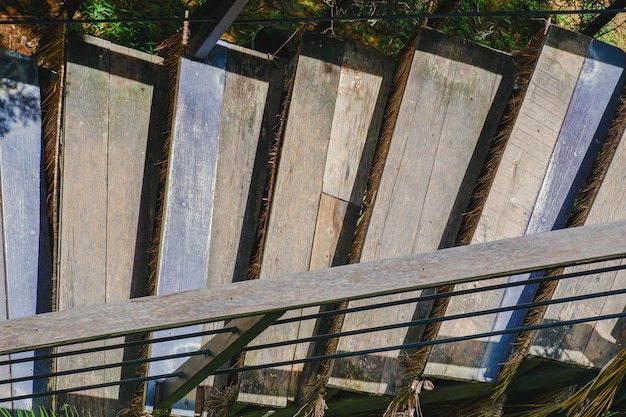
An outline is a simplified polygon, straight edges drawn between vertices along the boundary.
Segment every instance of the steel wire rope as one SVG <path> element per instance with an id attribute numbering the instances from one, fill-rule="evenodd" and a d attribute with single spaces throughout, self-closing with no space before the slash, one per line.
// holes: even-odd
<path id="1" fill-rule="evenodd" d="M 509 334 L 555 327 L 566 326 L 594 321 L 608 320 L 617 318 L 626 317 L 626 310 L 624 312 L 584 318 L 536 325 L 519 327 L 464 336 L 453 337 L 429 341 L 417 342 L 385 347 L 368 349 L 351 352 L 345 352 L 326 355 L 322 355 L 304 358 L 258 365 L 237 367 L 214 372 L 213 375 L 225 374 L 277 367 L 296 364 L 314 362 L 323 360 L 377 353 L 395 350 L 417 349 L 421 347 L 489 337 L 490 336 Z"/>
<path id="2" fill-rule="evenodd" d="M 406 14 L 372 15 L 301 17 L 271 18 L 263 19 L 243 19 L 234 21 L 232 25 L 266 25 L 290 23 L 338 22 L 372 21 L 385 20 L 418 19 L 446 19 L 492 17 L 547 17 L 559 15 L 618 14 L 626 12 L 626 10 L 606 9 L 577 9 L 573 10 L 557 9 L 558 10 L 512 11 L 488 11 L 441 13 L 418 13 Z M 200 23 L 215 22 L 216 19 L 195 17 L 158 17 L 122 18 L 78 19 L 51 19 L 23 18 L 13 15 L 14 20 L 1 19 L 0 25 L 9 24 L 43 25 L 60 24 L 94 24 L 117 23 L 171 23 L 194 22 Z"/>
<path id="3" fill-rule="evenodd" d="M 189 333 L 181 335 L 170 336 L 122 343 L 90 348 L 81 349 L 63 352 L 58 352 L 54 353 L 37 355 L 33 358 L 21 358 L 10 360 L 6 360 L 0 361 L 0 366 L 26 362 L 39 361 L 50 359 L 104 351 L 117 349 L 121 349 L 134 346 L 141 346 L 145 345 L 196 337 L 204 336 L 237 331 L 236 327 L 224 327 L 224 328 L 199 332 Z M 47 350 L 47 348 L 41 350 Z"/>
<path id="4" fill-rule="evenodd" d="M 594 321 L 598 321 L 626 317 L 626 312 L 584 318 L 529 326 L 525 326 L 464 336 L 453 337 L 429 341 L 410 343 L 400 345 L 369 349 L 351 352 L 345 352 L 326 355 L 322 355 L 299 359 L 249 366 L 245 366 L 214 371 L 212 375 L 226 374 L 238 372 L 242 372 L 296 364 L 314 362 L 324 360 L 378 353 L 387 351 L 412 349 L 426 346 L 457 342 L 487 337 L 495 335 L 501 335 L 541 329 L 579 324 Z M 61 390 L 55 390 L 12 397 L 0 398 L 0 402 L 5 402 L 60 394 L 104 387 L 120 385 L 128 383 L 185 376 L 181 371 L 172 373 L 147 377 L 142 377 Z"/>
<path id="5" fill-rule="evenodd" d="M 143 377 L 130 378 L 118 381 L 109 382 L 89 385 L 81 387 L 70 388 L 53 390 L 49 391 L 15 396 L 4 398 L 0 398 L 0 402 L 16 401 L 26 399 L 44 397 L 54 395 L 69 393 L 92 389 L 102 388 L 148 381 L 176 377 L 182 377 L 185 375 L 181 372 L 176 372 L 172 373 L 151 376 Z"/>
<path id="6" fill-rule="evenodd" d="M 569 279 L 577 277 L 616 271 L 626 269 L 626 264 L 622 264 L 614 266 L 601 268 L 588 271 L 582 271 L 556 275 L 536 277 L 523 281 L 510 282 L 475 288 L 424 295 L 405 299 L 367 305 L 337 310 L 331 310 L 295 317 L 277 320 L 273 325 L 278 325 L 307 320 L 327 317 L 339 314 L 346 314 L 380 308 L 389 307 L 416 302 L 430 301 L 438 299 L 489 291 L 508 288 L 525 285 L 531 285 L 563 279 Z M 534 273 L 541 272 L 536 270 Z"/>

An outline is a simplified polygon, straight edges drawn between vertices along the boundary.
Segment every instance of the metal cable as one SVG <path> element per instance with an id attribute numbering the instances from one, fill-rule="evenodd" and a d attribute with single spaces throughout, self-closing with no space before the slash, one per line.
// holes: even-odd
<path id="1" fill-rule="evenodd" d="M 296 322 L 333 316 L 339 314 L 346 314 L 380 308 L 389 307 L 416 302 L 430 301 L 438 299 L 470 294 L 507 288 L 524 285 L 532 285 L 556 280 L 569 279 L 577 277 L 616 271 L 626 269 L 626 264 L 622 264 L 614 266 L 599 268 L 589 271 L 582 271 L 550 276 L 545 276 L 533 278 L 523 281 L 519 281 L 462 290 L 457 290 L 449 292 L 432 294 L 409 298 L 401 300 L 371 304 L 365 306 L 351 307 L 345 309 L 331 310 L 295 317 L 277 320 L 274 325 Z"/>
<path id="2" fill-rule="evenodd" d="M 215 371 L 214 375 L 249 371 L 274 367 L 319 361 L 323 360 L 377 353 L 396 350 L 420 348 L 426 346 L 457 342 L 487 337 L 497 335 L 501 335 L 548 328 L 572 325 L 582 323 L 626 317 L 626 312 L 572 320 L 521 327 L 464 336 L 447 338 L 429 341 L 418 342 L 350 352 L 345 352 L 326 355 L 322 355 L 300 359 L 250 366 L 245 366 Z"/>
<path id="3" fill-rule="evenodd" d="M 151 358 L 144 358 L 114 363 L 74 369 L 34 375 L 32 376 L 18 377 L 5 380 L 0 380 L 0 385 L 19 382 L 55 377 L 95 371 L 126 366 L 137 365 L 153 362 L 190 357 L 191 356 L 210 355 L 209 350 L 199 350 L 155 357 Z"/>
<path id="4" fill-rule="evenodd" d="M 0 398 L 0 403 L 4 402 L 15 401 L 26 399 L 50 396 L 52 395 L 63 394 L 80 391 L 99 388 L 142 382 L 153 380 L 177 377 L 182 377 L 185 375 L 181 372 L 170 373 L 152 376 L 131 378 L 118 381 L 96 384 L 80 387 L 71 388 L 47 391 L 48 392 L 40 392 L 26 395 L 22 395 L 4 398 Z"/>
<path id="5" fill-rule="evenodd" d="M 560 9 L 556 10 L 514 11 L 487 11 L 444 13 L 425 13 L 378 15 L 332 16 L 291 17 L 285 18 L 249 19 L 234 20 L 233 25 L 266 25 L 290 23 L 341 22 L 370 21 L 412 19 L 444 19 L 467 18 L 496 17 L 547 17 L 559 15 L 617 14 L 626 12 L 626 10 L 604 9 L 587 9 L 567 10 Z M 7 24 L 41 25 L 62 24 L 94 24 L 117 23 L 171 23 L 194 22 L 202 23 L 215 22 L 215 19 L 196 17 L 161 17 L 82 19 L 78 20 L 68 19 L 44 19 L 28 18 L 22 19 L 16 15 L 13 20 L 0 19 L 0 25 Z"/>
<path id="6" fill-rule="evenodd" d="M 76 350 L 63 352 L 58 352 L 47 354 L 35 355 L 34 357 L 26 358 L 22 358 L 0 361 L 0 366 L 18 363 L 37 361 L 57 358 L 104 351 L 132 347 L 178 340 L 190 338 L 236 331 L 236 327 L 226 327 L 220 329 L 197 332 L 180 335 L 171 336 L 141 340 L 97 347 Z"/>
<path id="7" fill-rule="evenodd" d="M 317 341 L 381 331 L 448 321 L 491 314 L 496 314 L 504 312 L 529 309 L 531 308 L 584 300 L 593 298 L 606 297 L 615 295 L 626 294 L 626 289 L 622 289 L 581 295 L 549 300 L 519 304 L 513 306 L 501 307 L 491 309 L 440 317 L 435 317 L 411 321 L 403 323 L 398 323 L 356 330 L 319 335 L 304 338 L 245 347 L 242 351 L 249 351 Z"/>

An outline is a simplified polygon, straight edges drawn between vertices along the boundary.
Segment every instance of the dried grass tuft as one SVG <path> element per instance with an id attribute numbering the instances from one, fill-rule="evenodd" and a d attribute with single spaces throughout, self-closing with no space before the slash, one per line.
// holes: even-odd
<path id="1" fill-rule="evenodd" d="M 215 390 L 209 395 L 209 398 L 205 401 L 204 406 L 202 411 L 211 417 L 227 417 L 229 408 L 235 401 L 236 397 L 235 392 L 231 387 L 227 387 L 223 391 Z"/>
<path id="2" fill-rule="evenodd" d="M 62 121 L 62 108 L 65 77 L 65 59 L 66 25 L 48 25 L 40 32 L 38 46 L 36 53 L 39 65 L 49 68 L 56 77 L 42 93 L 41 109 L 42 113 L 42 130 L 44 169 L 47 187 L 48 218 L 51 229 L 52 241 L 51 302 L 52 311 L 57 311 L 58 240 L 59 234 L 60 180 Z"/>

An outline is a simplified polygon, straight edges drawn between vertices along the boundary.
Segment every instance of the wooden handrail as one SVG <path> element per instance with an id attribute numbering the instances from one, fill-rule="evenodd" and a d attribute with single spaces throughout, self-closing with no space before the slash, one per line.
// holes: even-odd
<path id="1" fill-rule="evenodd" d="M 224 286 L 87 307 L 10 320 L 0 323 L 0 354 L 4 354 L 175 327 L 260 314 L 366 297 L 407 291 L 535 271 L 557 267 L 626 257 L 626 220 L 612 223 L 569 229 L 474 245 L 458 247 L 398 258 L 299 273 L 280 277 L 234 283 Z"/>

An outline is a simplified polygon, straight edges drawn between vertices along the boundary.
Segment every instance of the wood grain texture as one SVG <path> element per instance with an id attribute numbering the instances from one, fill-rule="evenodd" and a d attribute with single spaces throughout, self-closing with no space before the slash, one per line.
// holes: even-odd
<path id="1" fill-rule="evenodd" d="M 617 319 L 576 325 L 569 328 L 558 328 L 541 330 L 537 333 L 530 350 L 531 354 L 585 366 L 600 368 L 622 348 L 625 337 L 623 319 Z M 626 218 L 626 211 L 621 203 L 626 196 L 626 161 L 625 156 L 626 142 L 623 136 L 586 220 L 585 225 L 608 223 Z M 618 296 L 594 298 L 586 301 L 561 304 L 548 307 L 544 317 L 544 322 L 563 320 L 622 312 L 625 306 L 623 296 Z M 626 274 L 622 271 L 575 278 L 560 281 L 552 298 L 558 298 L 626 288 Z M 565 273 L 584 271 L 582 267 L 566 268 Z M 620 265 L 624 263 L 620 261 L 606 262 L 605 266 Z"/>
<path id="2" fill-rule="evenodd" d="M 382 111 L 391 79 L 390 74 L 393 69 L 390 60 L 383 58 L 364 46 L 355 42 L 346 42 L 344 46 L 342 66 L 334 111 L 323 180 L 323 192 L 330 196 L 361 206 L 367 177 L 367 173 L 371 164 L 382 117 Z"/>
<path id="3" fill-rule="evenodd" d="M 248 266 L 252 253 L 254 234 L 249 232 L 255 228 L 259 213 L 265 177 L 267 155 L 272 132 L 271 126 L 275 124 L 280 102 L 280 92 L 283 83 L 280 64 L 229 47 L 225 49 L 227 55 L 224 94 L 227 99 L 223 104 L 221 119 L 214 204 L 214 216 L 212 224 L 207 279 L 207 286 L 215 286 L 246 279 L 245 270 L 240 264 Z"/>
<path id="4" fill-rule="evenodd" d="M 298 61 L 288 118 L 286 124 L 276 183 L 260 275 L 260 279 L 307 270 L 309 266 L 322 186 L 322 182 L 340 74 L 340 66 L 319 56 L 315 48 L 321 45 L 319 38 L 305 38 Z M 275 371 L 243 373 L 237 401 L 256 403 L 282 407 L 286 406 L 291 367 L 287 366 Z M 246 354 L 245 365 L 251 365 L 266 362 L 289 360 L 293 358 L 293 347 L 278 349 L 253 351 Z M 255 343 L 293 339 L 298 336 L 298 323 L 276 328 L 271 328 L 256 339 Z M 341 50 L 327 46 L 324 55 L 341 54 Z"/>
<path id="5" fill-rule="evenodd" d="M 546 193 L 550 188 L 550 179 L 546 180 L 548 171 L 554 172 L 555 161 L 562 161 L 565 173 L 570 167 L 569 183 L 563 184 L 565 195 L 553 203 L 558 207 L 557 214 L 564 205 L 574 179 L 594 134 L 582 138 L 587 141 L 578 163 L 557 156 L 556 148 L 576 152 L 575 147 L 569 148 L 564 126 L 568 113 L 572 115 L 583 110 L 570 111 L 570 104 L 573 99 L 591 39 L 556 28 L 551 27 L 539 57 L 480 218 L 472 243 L 517 236 L 529 233 L 530 221 L 549 217 L 555 206 L 536 205 L 541 193 Z M 465 343 L 434 347 L 426 372 L 431 375 L 483 381 L 490 380 L 497 372 L 498 364 L 483 361 L 486 351 L 498 351 L 497 347 L 490 346 L 500 339 L 473 341 Z M 456 297 L 451 300 L 445 315 L 470 312 L 478 309 L 499 307 L 508 294 L 515 299 L 514 291 L 497 290 L 479 295 Z M 494 315 L 445 322 L 440 329 L 440 337 L 491 331 L 498 318 Z M 487 284 L 506 282 L 507 277 Z M 464 289 L 475 285 L 467 285 L 458 287 Z M 499 320 L 506 320 L 506 316 L 502 315 Z M 560 137 L 562 145 L 556 145 Z M 554 226 L 554 216 L 550 222 Z"/>
<path id="6" fill-rule="evenodd" d="M 509 56 L 472 44 L 446 37 L 434 31 L 424 30 L 418 43 L 394 133 L 361 257 L 361 262 L 429 251 L 450 245 L 445 236 L 451 217 L 457 217 L 455 203 L 460 194 L 469 194 L 468 178 L 475 178 L 482 162 L 472 164 L 474 158 L 483 161 L 495 126 L 492 119 L 499 120 L 512 87 Z M 335 361 L 329 384 L 334 387 L 378 394 L 394 394 L 399 382 L 397 357 L 399 352 L 393 351 L 365 358 L 348 358 Z M 345 319 L 343 330 L 347 331 L 409 320 L 428 315 L 430 307 L 413 303 L 381 310 L 350 314 Z M 340 338 L 338 351 L 349 351 L 402 344 L 407 337 L 407 328 Z M 416 297 L 420 293 L 406 293 L 374 300 L 380 302 Z M 357 307 L 373 301 L 366 300 L 350 304 Z"/>
<path id="7" fill-rule="evenodd" d="M 109 80 L 110 54 L 105 47 L 95 47 L 78 42 L 68 50 L 66 97 L 64 103 L 64 119 L 76 121 L 64 124 L 64 134 L 62 186 L 59 247 L 58 307 L 60 311 L 69 310 L 83 306 L 104 304 L 106 300 L 106 265 L 107 177 L 109 102 Z M 74 376 L 57 378 L 56 387 L 60 389 L 103 382 L 105 378 L 104 371 L 95 371 Z M 85 355 L 75 358 L 61 358 L 57 360 L 57 370 L 65 370 L 104 362 L 104 352 Z M 104 388 L 81 393 L 84 400 L 78 400 L 77 408 L 92 406 L 92 401 L 86 397 L 105 398 Z M 101 413 L 101 407 L 94 405 Z"/>
<path id="8" fill-rule="evenodd" d="M 82 306 L 124 300 L 132 296 L 134 286 L 143 286 L 135 281 L 147 278 L 136 276 L 135 261 L 148 250 L 147 241 L 138 246 L 137 235 L 146 232 L 139 229 L 140 209 L 150 211 L 149 204 L 142 204 L 142 191 L 148 178 L 144 178 L 155 83 L 157 79 L 158 59 L 99 39 L 85 37 L 72 40 L 68 61 L 67 87 L 65 100 L 64 165 L 60 244 L 61 264 L 59 270 L 59 309 L 64 310 Z M 106 415 L 114 414 L 121 399 L 118 386 L 65 396 L 62 400 L 83 409 Z M 103 363 L 120 362 L 125 355 L 121 349 L 67 359 L 57 359 L 57 369 L 63 370 Z M 120 378 L 120 369 L 109 370 L 56 378 L 57 388 L 63 388 L 104 382 Z M 150 229 L 152 224 L 143 224 L 144 228 Z M 123 340 L 114 340 L 109 343 L 118 343 Z"/>
<path id="9" fill-rule="evenodd" d="M 271 278 L 234 283 L 214 288 L 194 290 L 161 296 L 144 297 L 121 302 L 89 306 L 0 322 L 0 355 L 41 348 L 164 329 L 173 326 L 183 326 L 337 302 L 344 300 L 402 292 L 518 274 L 563 266 L 597 262 L 626 257 L 626 241 L 620 238 L 626 233 L 626 220 L 610 223 L 541 233 L 505 240 L 439 250 L 434 252 L 298 273 Z"/>
<path id="10" fill-rule="evenodd" d="M 350 236 L 342 236 L 345 231 L 345 225 L 353 225 L 357 223 L 359 212 L 359 207 L 342 200 L 327 195 L 322 192 L 320 200 L 319 210 L 314 237 L 309 270 L 313 270 L 331 267 L 341 265 L 346 263 L 350 244 L 351 242 Z"/>
<path id="11" fill-rule="evenodd" d="M 40 244 L 49 245 L 45 231 L 48 225 L 41 221 L 45 217 L 42 202 L 45 197 L 42 175 L 42 161 L 40 95 L 36 61 L 29 58 L 0 48 L 0 158 L 1 222 L 0 231 L 1 241 L 0 298 L 3 305 L 0 309 L 0 320 L 29 316 L 41 312 L 40 303 L 49 299 L 50 293 L 42 293 L 40 279 L 50 280 L 50 272 L 40 278 L 40 266 L 50 265 L 50 259 L 44 259 L 45 251 L 41 251 Z M 36 371 L 34 362 L 26 362 L 3 367 L 0 371 L 0 378 L 32 376 Z M 29 394 L 43 387 L 34 387 L 31 381 L 0 385 L 0 395 L 14 395 Z M 0 405 L 14 409 L 29 410 L 34 406 L 32 400 L 21 400 Z M 33 357 L 32 352 L 9 356 L 12 359 Z"/>
<path id="12" fill-rule="evenodd" d="M 217 163 L 217 152 L 221 121 L 225 74 L 223 65 L 214 66 L 181 58 L 179 65 L 176 97 L 165 193 L 163 223 L 161 234 L 157 272 L 157 295 L 163 295 L 206 287 Z M 199 338 L 153 344 L 149 356 L 154 357 L 197 350 L 201 343 Z M 177 368 L 185 359 L 171 360 L 151 363 L 148 368 L 148 375 L 168 373 Z M 155 333 L 153 337 L 163 337 L 201 330 L 198 326 L 188 329 L 175 329 Z"/>
<path id="13" fill-rule="evenodd" d="M 619 49 L 597 41 L 591 41 L 567 112 L 526 230 L 526 234 L 536 233 L 564 227 L 575 200 L 586 179 L 600 147 L 605 137 L 624 83 L 623 77 L 626 55 Z M 497 376 L 501 364 L 507 360 L 510 352 L 510 346 L 516 338 L 516 334 L 510 334 L 488 338 L 486 351 L 480 367 L 487 369 L 486 378 L 491 380 Z M 537 285 L 509 288 L 504 291 L 500 305 L 507 306 L 531 302 L 537 289 Z M 522 326 L 527 310 L 518 311 L 501 313 L 496 316 L 492 329 L 497 331 L 510 327 Z M 521 281 L 529 279 L 530 275 L 509 277 L 509 281 Z"/>
<path id="14" fill-rule="evenodd" d="M 216 46 L 226 52 L 225 98 L 222 109 L 214 201 L 206 285 L 210 287 L 245 280 L 255 244 L 255 233 L 263 200 L 266 179 L 269 148 L 274 138 L 274 128 L 280 108 L 284 81 L 283 76 L 284 63 L 277 58 L 270 61 L 269 57 L 256 55 L 250 50 L 222 43 Z M 223 391 L 225 382 L 214 381 L 211 376 L 204 384 Z M 211 323 L 206 329 L 222 327 L 223 323 Z M 207 336 L 205 343 L 211 338 Z"/>
<path id="15" fill-rule="evenodd" d="M 261 278 L 292 272 L 341 264 L 347 262 L 347 253 L 355 228 L 378 132 L 382 118 L 382 106 L 385 101 L 391 80 L 392 62 L 370 49 L 352 42 L 340 43 L 307 33 L 298 65 L 289 112 L 261 273 Z M 242 381 L 239 400 L 243 401 L 284 407 L 288 398 L 293 398 L 300 384 L 299 378 L 303 365 L 258 373 Z M 308 342 L 297 346 L 247 353 L 246 362 L 252 364 L 264 360 L 282 360 L 307 357 L 310 347 Z M 287 337 L 309 337 L 314 334 L 315 320 L 269 329 L 255 343 Z M 289 312 L 295 316 L 316 312 L 318 307 L 309 310 Z M 247 392 L 261 394 L 256 396 Z"/>

